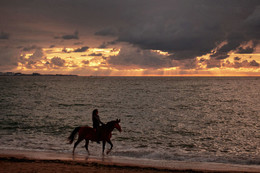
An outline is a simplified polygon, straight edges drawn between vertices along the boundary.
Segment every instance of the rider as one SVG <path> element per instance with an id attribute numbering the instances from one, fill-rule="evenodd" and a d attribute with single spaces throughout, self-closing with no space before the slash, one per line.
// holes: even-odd
<path id="1" fill-rule="evenodd" d="M 104 125 L 104 124 L 100 119 L 99 115 L 98 114 L 98 109 L 94 109 L 96 110 L 93 110 L 92 114 L 93 128 L 96 130 L 97 134 L 98 141 L 96 142 L 101 143 L 99 142 L 100 136 L 100 129 L 99 131 L 100 124 Z"/>

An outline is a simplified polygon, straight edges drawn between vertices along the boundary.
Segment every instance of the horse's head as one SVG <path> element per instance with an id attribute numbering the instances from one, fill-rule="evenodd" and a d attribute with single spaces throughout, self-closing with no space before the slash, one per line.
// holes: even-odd
<path id="1" fill-rule="evenodd" d="M 121 128 L 120 124 L 119 126 L 120 120 L 121 119 L 116 119 L 118 120 L 114 121 L 114 126 L 120 133 L 122 131 Z"/>

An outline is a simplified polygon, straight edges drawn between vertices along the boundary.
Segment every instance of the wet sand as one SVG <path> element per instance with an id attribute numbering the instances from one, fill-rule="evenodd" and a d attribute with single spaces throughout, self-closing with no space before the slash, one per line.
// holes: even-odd
<path id="1" fill-rule="evenodd" d="M 70 154 L 64 154 L 45 152 L 19 151 L 7 150 L 2 150 L 0 153 L 0 173 L 15 172 L 80 172 L 84 172 L 95 173 L 93 172 L 108 173 L 116 172 L 119 173 L 130 173 L 134 172 L 147 173 L 174 172 L 260 172 L 260 165 L 235 165 L 231 164 L 191 162 L 179 162 L 175 161 L 163 162 L 157 161 L 141 160 L 121 158 L 114 158 L 107 156 L 99 158 L 86 157 L 81 155 L 74 155 L 74 157 Z"/>

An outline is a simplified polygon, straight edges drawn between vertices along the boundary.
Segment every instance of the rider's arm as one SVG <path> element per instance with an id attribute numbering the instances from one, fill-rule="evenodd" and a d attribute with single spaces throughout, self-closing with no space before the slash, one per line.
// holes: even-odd
<path id="1" fill-rule="evenodd" d="M 95 115 L 95 119 L 100 123 L 103 125 L 105 124 L 101 121 L 99 116 L 97 115 Z"/>
<path id="2" fill-rule="evenodd" d="M 105 124 L 99 119 L 99 122 L 103 125 Z"/>

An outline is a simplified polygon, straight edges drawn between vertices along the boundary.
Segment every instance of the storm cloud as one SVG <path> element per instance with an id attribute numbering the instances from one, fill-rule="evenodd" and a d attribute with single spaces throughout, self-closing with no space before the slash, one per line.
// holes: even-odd
<path id="1" fill-rule="evenodd" d="M 40 49 L 41 48 L 35 45 L 31 45 L 33 46 L 28 46 L 23 48 L 22 51 L 31 51 L 36 49 Z"/>
<path id="2" fill-rule="evenodd" d="M 205 55 L 209 55 L 212 60 L 207 60 L 208 67 L 220 67 L 219 61 L 224 60 L 230 56 L 230 52 L 241 54 L 254 53 L 259 51 L 260 29 L 260 0 L 220 0 L 216 1 L 210 0 L 165 0 L 161 1 L 157 0 L 103 0 L 87 1 L 77 0 L 71 1 L 49 0 L 42 1 L 40 0 L 22 0 L 18 1 L 12 0 L 1 0 L 0 5 L 0 47 L 10 46 L 9 48 L 21 46 L 25 51 L 31 49 L 30 51 L 49 46 L 73 48 L 75 52 L 84 52 L 88 50 L 88 47 L 75 48 L 75 46 L 85 42 L 89 47 L 110 48 L 114 48 L 121 49 L 120 54 L 107 58 L 108 64 L 119 67 L 120 65 L 130 67 L 130 65 L 134 67 L 153 68 L 173 67 L 179 64 L 184 68 L 194 68 L 194 60 L 198 57 Z M 151 50 L 158 50 L 169 53 L 166 57 Z M 0 63 L 6 61 L 1 57 Z M 27 45 L 37 45 L 37 47 L 31 47 Z M 9 33 L 13 34 L 11 39 Z"/>
<path id="3" fill-rule="evenodd" d="M 12 69 L 16 67 L 20 56 L 19 51 L 17 49 L 13 49 L 6 47 L 0 47 L 0 69 L 4 70 L 8 70 Z"/>
<path id="4" fill-rule="evenodd" d="M 61 36 L 62 37 L 56 36 L 53 38 L 57 39 L 61 39 L 68 40 L 75 39 L 79 39 L 79 38 L 78 34 L 79 35 L 78 31 L 75 31 L 74 34 L 70 34 Z"/>
<path id="5" fill-rule="evenodd" d="M 44 54 L 43 50 L 41 48 L 37 48 L 34 53 L 30 56 L 29 55 L 29 60 L 36 61 L 41 60 L 43 58 Z"/>
<path id="6" fill-rule="evenodd" d="M 241 62 L 236 61 L 232 63 L 229 61 L 228 61 L 225 63 L 223 63 L 224 68 L 225 67 L 240 68 L 259 68 L 260 66 L 260 64 L 254 60 L 251 61 L 245 60 Z"/>
<path id="7" fill-rule="evenodd" d="M 93 54 L 89 54 L 88 56 L 102 56 L 102 53 L 91 53 Z"/>
<path id="8" fill-rule="evenodd" d="M 0 34 L 0 39 L 9 39 L 10 35 L 10 34 L 2 31 Z"/>
<path id="9" fill-rule="evenodd" d="M 76 52 L 85 52 L 90 48 L 86 46 L 85 46 L 84 47 L 78 48 L 75 50 L 73 51 Z"/>
<path id="10" fill-rule="evenodd" d="M 105 28 L 95 33 L 95 35 L 104 36 L 117 36 L 118 32 L 117 29 L 109 27 L 110 28 Z"/>
<path id="11" fill-rule="evenodd" d="M 115 65 L 116 66 L 125 68 L 129 67 L 134 68 L 132 67 L 139 68 L 153 68 L 172 67 L 173 65 L 171 60 L 167 56 L 161 55 L 155 52 L 153 52 L 149 50 L 143 50 L 137 47 L 125 47 L 123 48 L 122 48 L 117 56 L 111 56 L 109 60 L 108 61 L 111 65 Z"/>
<path id="12" fill-rule="evenodd" d="M 61 67 L 64 66 L 65 62 L 65 60 L 64 60 L 59 57 L 53 57 L 51 60 L 51 64 Z"/>
<path id="13" fill-rule="evenodd" d="M 259 20 L 260 22 L 259 7 L 260 3 L 256 1 L 187 1 L 163 1 L 159 4 L 155 1 L 150 1 L 150 3 L 144 1 L 129 3 L 130 7 L 134 4 L 137 6 L 128 14 L 127 19 L 130 23 L 124 27 L 117 28 L 119 33 L 111 32 L 110 36 L 114 36 L 117 35 L 117 41 L 130 43 L 143 49 L 149 49 L 166 51 L 172 54 L 171 58 L 177 60 L 188 59 L 192 59 L 209 53 L 221 43 L 226 41 L 226 44 L 215 51 L 217 52 L 211 56 L 217 59 L 223 59 L 227 58 L 230 51 L 235 50 L 242 44 L 246 43 L 253 40 L 257 45 L 259 42 Z M 97 34 L 107 36 L 111 31 L 105 28 L 96 33 Z"/>
<path id="14" fill-rule="evenodd" d="M 242 54 L 249 54 L 254 52 L 256 48 L 257 44 L 254 44 L 252 47 L 248 46 L 244 48 L 242 47 L 240 47 L 237 49 L 237 53 Z"/>

